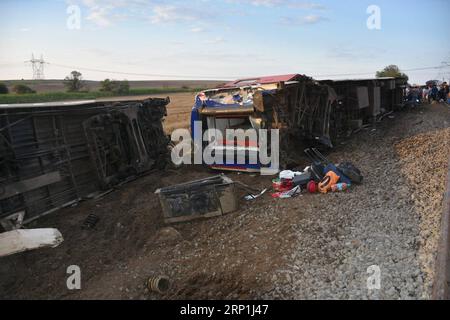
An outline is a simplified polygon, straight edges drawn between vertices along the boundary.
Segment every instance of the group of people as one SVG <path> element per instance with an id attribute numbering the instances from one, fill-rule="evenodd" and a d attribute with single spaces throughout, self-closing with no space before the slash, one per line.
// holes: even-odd
<path id="1" fill-rule="evenodd" d="M 450 104 L 450 99 L 449 86 L 446 81 L 439 85 L 434 82 L 421 87 L 419 86 L 411 87 L 407 88 L 407 92 L 406 93 L 408 101 L 421 103 L 424 102 L 432 103 L 434 101 Z"/>
<path id="2" fill-rule="evenodd" d="M 430 103 L 433 101 L 443 102 L 448 103 L 449 97 L 450 99 L 449 92 L 449 86 L 447 82 L 443 82 L 439 87 L 435 84 L 433 84 L 429 86 L 422 89 L 422 97 L 423 101 L 427 101 Z"/>

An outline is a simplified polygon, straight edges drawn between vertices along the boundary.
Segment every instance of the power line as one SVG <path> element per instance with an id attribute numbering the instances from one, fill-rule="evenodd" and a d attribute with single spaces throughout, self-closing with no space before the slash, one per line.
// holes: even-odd
<path id="1" fill-rule="evenodd" d="M 322 77 L 347 76 L 351 76 L 368 75 L 376 73 L 374 72 L 370 72 L 366 73 L 357 73 L 337 74 L 319 75 L 315 75 L 315 77 Z M 420 71 L 427 70 L 432 70 L 439 69 L 443 68 L 442 64 L 441 66 L 427 67 L 416 68 L 408 69 L 402 69 L 399 71 L 406 72 Z M 443 66 L 446 67 L 450 67 L 450 65 L 446 65 L 448 66 Z"/>
<path id="2" fill-rule="evenodd" d="M 201 75 L 190 75 L 145 73 L 125 72 L 114 70 L 110 70 L 86 67 L 65 65 L 63 64 L 45 62 L 41 55 L 41 59 L 34 59 L 33 55 L 31 60 L 26 62 L 31 62 L 33 67 L 33 78 L 40 77 L 44 78 L 43 70 L 44 64 L 46 64 L 62 68 L 76 70 L 81 70 L 95 72 L 112 74 L 130 76 L 155 77 L 164 78 L 199 78 L 215 80 L 246 78 L 250 78 L 252 77 L 234 76 L 225 76 L 221 77 Z M 377 72 L 366 72 L 364 73 L 347 73 L 335 74 L 313 75 L 314 78 L 335 77 L 358 76 L 374 75 Z M 450 64 L 447 62 L 438 66 L 422 67 L 406 69 L 401 69 L 402 72 L 410 72 L 428 70 L 441 70 L 450 67 Z"/>
<path id="3" fill-rule="evenodd" d="M 52 65 L 63 68 L 69 69 L 76 70 L 76 69 L 81 70 L 96 72 L 114 74 L 127 75 L 138 76 L 151 77 L 174 78 L 198 78 L 213 79 L 218 80 L 218 77 L 214 76 L 201 76 L 175 75 L 161 74 L 141 73 L 125 72 L 109 70 L 98 69 L 94 68 L 90 68 L 75 66 L 71 66 L 59 64 L 52 63 L 49 65 Z M 223 77 L 226 78 L 235 79 L 235 77 Z"/>
<path id="4" fill-rule="evenodd" d="M 197 76 L 177 75 L 159 74 L 137 73 L 133 73 L 116 71 L 91 68 L 80 67 L 63 65 L 59 64 L 52 64 L 59 67 L 73 69 L 77 69 L 96 72 L 108 73 L 126 75 L 142 76 L 153 77 L 161 77 L 174 78 L 172 77 L 181 78 L 197 78 L 214 79 L 218 79 L 219 77 L 206 76 L 202 76 L 196 75 Z M 338 74 L 318 75 L 314 75 L 314 77 L 326 77 L 345 76 L 349 76 L 368 75 L 376 73 L 374 72 L 369 72 L 365 73 L 352 73 Z M 420 71 L 424 70 L 441 69 L 442 65 L 441 66 L 425 67 L 406 69 L 402 69 L 401 71 L 405 72 Z M 244 78 L 241 76 L 225 76 L 220 78 L 226 78 L 231 79 Z M 450 67 L 450 65 L 448 65 L 444 67 Z"/>

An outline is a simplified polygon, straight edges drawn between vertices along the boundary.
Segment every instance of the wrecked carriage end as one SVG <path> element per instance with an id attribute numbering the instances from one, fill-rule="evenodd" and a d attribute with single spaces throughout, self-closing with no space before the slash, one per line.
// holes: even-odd
<path id="1" fill-rule="evenodd" d="M 259 133 L 258 130 L 265 128 L 265 120 L 262 114 L 257 112 L 254 107 L 253 102 L 253 95 L 262 88 L 257 87 L 246 87 L 236 88 L 222 88 L 209 90 L 199 93 L 196 97 L 195 104 L 192 110 L 191 117 L 191 132 L 192 138 L 197 145 L 201 145 L 203 152 L 208 147 L 213 149 L 213 153 L 216 160 L 213 164 L 207 163 L 212 169 L 223 170 L 255 172 L 259 172 L 261 168 L 258 155 L 259 150 L 258 137 Z M 219 139 L 215 139 L 215 135 L 209 129 L 216 130 L 215 132 L 220 133 Z M 237 152 L 246 159 L 245 160 L 237 161 Z M 232 152 L 234 155 L 234 160 L 227 157 L 227 152 Z M 257 130 L 249 136 L 249 129 Z M 245 137 L 235 136 L 243 134 Z M 237 131 L 229 131 L 233 129 Z"/>

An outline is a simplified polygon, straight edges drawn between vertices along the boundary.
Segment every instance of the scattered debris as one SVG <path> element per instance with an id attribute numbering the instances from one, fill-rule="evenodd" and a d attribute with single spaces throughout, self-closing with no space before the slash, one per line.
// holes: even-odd
<path id="1" fill-rule="evenodd" d="M 6 231 L 10 231 L 14 230 L 19 229 L 21 228 L 23 224 L 23 220 L 25 215 L 25 211 L 20 211 L 5 217 L 2 219 L 0 219 L 0 224 L 3 228 Z"/>
<path id="2" fill-rule="evenodd" d="M 275 179 L 273 180 L 272 181 L 272 186 L 275 191 L 280 192 L 285 192 L 290 190 L 294 187 L 292 179 Z"/>
<path id="3" fill-rule="evenodd" d="M 279 173 L 279 178 L 282 179 L 292 179 L 296 176 L 302 174 L 301 172 L 296 172 L 289 170 L 284 170 Z"/>
<path id="4" fill-rule="evenodd" d="M 87 218 L 84 220 L 82 228 L 85 229 L 93 229 L 99 220 L 99 217 L 94 214 L 90 213 Z"/>
<path id="5" fill-rule="evenodd" d="M 363 177 L 360 170 L 350 162 L 343 162 L 337 166 L 337 169 L 341 172 L 342 172 L 344 176 L 348 177 L 352 183 L 361 184 L 363 181 Z"/>
<path id="6" fill-rule="evenodd" d="M 313 194 L 317 192 L 318 190 L 318 184 L 314 181 L 312 180 L 307 184 L 307 188 L 308 192 Z"/>
<path id="7" fill-rule="evenodd" d="M 346 191 L 348 188 L 350 186 L 345 183 L 338 183 L 331 186 L 331 191 L 334 192 Z"/>
<path id="8" fill-rule="evenodd" d="M 260 193 L 256 195 L 250 194 L 244 197 L 244 199 L 248 201 L 256 199 L 261 196 L 265 194 L 267 192 L 268 188 L 264 188 L 266 189 L 263 189 Z"/>
<path id="9" fill-rule="evenodd" d="M 297 186 L 292 189 L 287 191 L 282 192 L 278 192 L 273 194 L 272 195 L 273 198 L 278 198 L 282 199 L 295 197 L 299 195 L 301 192 L 301 187 L 299 186 Z"/>
<path id="10" fill-rule="evenodd" d="M 147 281 L 147 286 L 149 290 L 162 294 L 166 293 L 170 288 L 170 281 L 168 277 L 164 276 L 153 276 L 155 277 L 150 277 Z"/>
<path id="11" fill-rule="evenodd" d="M 2 257 L 26 251 L 47 247 L 54 248 L 63 242 L 63 238 L 60 232 L 56 229 L 33 229 L 25 230 L 16 230 L 0 233 L 0 257 Z"/>
<path id="12" fill-rule="evenodd" d="M 305 186 L 312 180 L 312 176 L 311 172 L 309 172 L 305 170 L 305 171 L 298 175 L 297 175 L 292 179 L 295 186 L 301 186 L 301 187 Z"/>
<path id="13" fill-rule="evenodd" d="M 156 235 L 156 242 L 159 243 L 170 244 L 174 244 L 179 242 L 183 240 L 183 238 L 181 235 L 175 228 L 171 227 L 166 227 L 159 230 L 158 231 Z"/>
<path id="14" fill-rule="evenodd" d="M 339 177 L 335 172 L 331 171 L 328 171 L 318 186 L 319 192 L 324 193 L 326 193 L 332 190 L 332 187 L 336 185 L 340 179 L 340 175 Z"/>

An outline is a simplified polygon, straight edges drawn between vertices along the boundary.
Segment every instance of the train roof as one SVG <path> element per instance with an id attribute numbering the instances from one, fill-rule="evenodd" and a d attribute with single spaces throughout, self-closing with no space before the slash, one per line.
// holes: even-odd
<path id="1" fill-rule="evenodd" d="M 137 102 L 135 103 L 143 102 L 150 99 L 155 98 L 150 96 L 129 96 L 127 97 L 112 97 L 93 99 L 78 100 L 64 101 L 44 102 L 36 103 L 30 103 L 8 104 L 0 104 L 0 109 L 11 109 L 34 108 L 41 108 L 73 106 L 79 106 L 90 105 L 99 103 L 103 103 L 126 102 L 130 103 Z"/>

